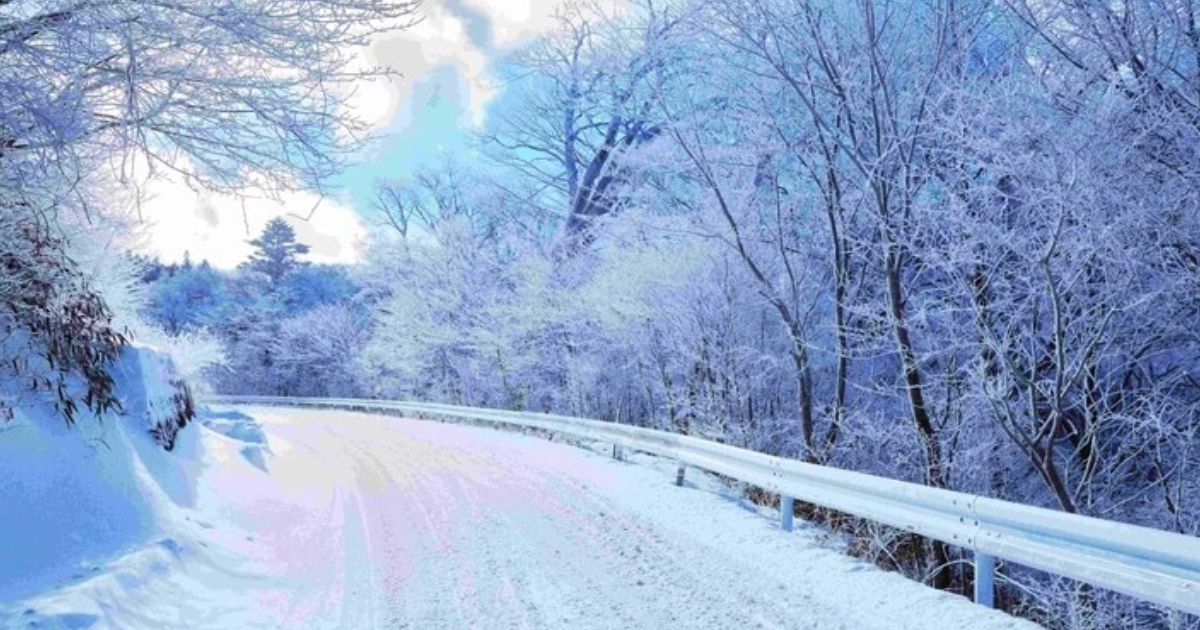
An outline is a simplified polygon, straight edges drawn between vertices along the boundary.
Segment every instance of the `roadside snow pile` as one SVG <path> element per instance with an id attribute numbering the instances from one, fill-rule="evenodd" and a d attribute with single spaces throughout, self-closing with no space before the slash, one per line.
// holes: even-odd
<path id="1" fill-rule="evenodd" d="M 263 548 L 258 539 L 262 532 L 289 532 L 309 514 L 323 514 L 320 504 L 305 504 L 301 509 L 277 504 L 277 497 L 297 494 L 298 487 L 285 488 L 265 470 L 265 441 L 253 418 L 241 415 L 202 420 L 176 435 L 173 452 L 167 453 L 148 430 L 161 426 L 161 415 L 141 416 L 143 422 L 107 421 L 102 425 L 62 429 L 48 416 L 35 419 L 27 413 L 18 429 L 0 432 L 0 476 L 9 481 L 14 473 L 36 475 L 53 473 L 51 451 L 64 453 L 64 443 L 91 458 L 82 464 L 71 464 L 57 476 L 81 488 L 69 493 L 50 482 L 0 488 L 0 630 L 113 630 L 121 628 L 250 628 L 250 621 L 267 614 L 235 595 L 244 591 L 267 592 L 262 607 L 291 591 L 291 583 L 276 584 L 281 548 Z M 95 541 L 89 548 L 70 548 L 54 554 L 46 546 L 63 539 Z M 209 624 L 209 619 L 247 608 L 243 623 Z M 92 437 L 82 438 L 79 429 L 102 434 L 109 447 L 89 448 Z M 16 452 L 26 464 L 19 472 L 4 459 Z M 39 514 L 37 522 L 19 522 L 20 532 L 11 526 L 25 513 Z M 114 532 L 97 535 L 98 523 L 115 523 Z M 161 410 L 168 399 L 151 395 L 152 409 Z M 85 496 L 89 502 L 74 507 L 75 494 Z M 113 469 L 116 473 L 99 480 L 101 469 Z M 24 454 L 31 444 L 42 450 Z M 19 501 L 8 501 L 18 491 Z M 202 426 L 212 422 L 219 430 Z M 18 443 L 10 436 L 25 436 Z"/>
<path id="2" fill-rule="evenodd" d="M 196 431 L 181 431 L 194 416 L 190 392 L 176 376 L 171 362 L 150 348 L 129 346 L 112 371 L 122 411 L 102 418 L 82 418 L 70 428 L 48 403 L 31 397 L 16 408 L 14 420 L 0 424 L 0 626 L 11 624 L 12 617 L 5 621 L 7 606 L 27 597 L 95 576 L 116 559 L 157 566 L 178 554 L 174 542 L 161 538 L 177 507 L 189 507 L 195 502 L 195 481 L 203 451 Z M 87 617 L 37 620 L 37 611 L 18 611 L 32 627 L 87 627 Z"/>
<path id="3" fill-rule="evenodd" d="M 164 354 L 143 347 L 131 346 L 125 352 L 112 371 L 118 387 L 116 396 L 121 402 L 125 417 L 146 428 L 158 444 L 169 451 L 173 451 L 178 433 L 196 416 L 192 394 L 178 374 L 172 361 Z"/>
<path id="4" fill-rule="evenodd" d="M 260 469 L 266 471 L 266 457 L 270 452 L 265 434 L 259 424 L 251 417 L 240 412 L 232 410 L 214 410 L 205 407 L 199 414 L 200 420 L 204 426 L 233 440 L 244 443 L 240 448 L 240 452 L 245 459 Z"/>

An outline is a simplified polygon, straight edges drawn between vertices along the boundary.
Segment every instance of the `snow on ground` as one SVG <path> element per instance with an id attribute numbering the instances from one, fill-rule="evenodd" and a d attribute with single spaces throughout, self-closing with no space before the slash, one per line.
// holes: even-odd
<path id="1" fill-rule="evenodd" d="M 206 456 L 197 473 L 195 502 L 178 508 L 162 535 L 58 589 L 19 600 L 0 613 L 0 628 L 256 628 L 435 629 L 822 628 L 946 628 L 1012 629 L 1036 627 L 843 556 L 816 531 L 781 532 L 774 514 L 727 497 L 716 483 L 691 470 L 688 488 L 676 488 L 672 463 L 646 456 L 624 464 L 599 453 L 539 438 L 489 429 L 344 412 L 250 408 L 241 410 L 261 423 L 271 450 L 257 461 L 242 452 L 254 437 L 246 416 L 226 413 L 196 433 L 196 448 Z"/>
<path id="2" fill-rule="evenodd" d="M 64 584 L 105 581 L 109 563 L 117 560 L 134 569 L 121 573 L 127 588 L 152 577 L 179 549 L 165 530 L 181 509 L 189 509 L 195 504 L 196 475 L 203 453 L 198 434 L 189 431 L 175 436 L 183 400 L 173 364 L 163 355 L 147 347 L 131 346 L 124 351 L 113 371 L 123 412 L 102 422 L 79 411 L 76 427 L 68 427 L 61 416 L 39 395 L 28 394 L 16 403 L 14 420 L 0 423 L 0 625 L 4 625 L 6 602 L 17 602 Z M 98 617 L 84 610 L 72 610 L 60 619 L 43 619 L 47 627 L 87 628 Z M 34 621 L 37 613 L 23 614 L 27 621 Z M 169 442 L 174 450 L 169 453 L 161 445 Z"/>
<path id="3" fill-rule="evenodd" d="M 267 439 L 262 428 L 255 419 L 236 410 L 208 410 L 200 417 L 203 425 L 215 432 L 242 443 L 239 450 L 243 457 L 260 469 L 266 471 L 266 458 L 270 453 Z"/>

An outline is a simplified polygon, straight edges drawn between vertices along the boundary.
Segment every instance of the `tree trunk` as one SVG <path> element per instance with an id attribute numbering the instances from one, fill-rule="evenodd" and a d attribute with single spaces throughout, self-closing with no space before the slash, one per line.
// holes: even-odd
<path id="1" fill-rule="evenodd" d="M 926 457 L 925 481 L 927 485 L 940 488 L 947 487 L 947 479 L 943 467 L 940 443 L 925 402 L 922 379 L 906 318 L 903 303 L 902 285 L 899 266 L 899 256 L 894 246 L 889 246 L 885 262 L 889 308 L 910 406 L 911 415 Z"/>
<path id="2" fill-rule="evenodd" d="M 895 337 L 900 358 L 913 421 L 926 455 L 925 484 L 939 488 L 947 488 L 947 478 L 943 467 L 940 443 L 925 402 L 922 380 L 904 310 L 899 254 L 893 244 L 888 243 L 885 259 L 885 272 L 887 283 L 889 308 Z M 949 569 L 949 556 L 945 543 L 931 540 L 932 586 L 943 590 L 949 588 L 952 573 Z"/>

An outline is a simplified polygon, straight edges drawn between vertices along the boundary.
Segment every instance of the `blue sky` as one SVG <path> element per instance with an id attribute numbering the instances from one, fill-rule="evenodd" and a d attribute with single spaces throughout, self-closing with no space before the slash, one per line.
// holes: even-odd
<path id="1" fill-rule="evenodd" d="M 447 153 L 467 158 L 471 152 L 473 132 L 470 122 L 471 115 L 467 96 L 456 68 L 448 65 L 435 68 L 425 77 L 415 83 L 409 100 L 397 115 L 397 119 L 367 158 L 344 171 L 338 183 L 357 209 L 369 207 L 372 184 L 378 178 L 402 177 L 425 165 L 430 165 L 442 155 Z"/>

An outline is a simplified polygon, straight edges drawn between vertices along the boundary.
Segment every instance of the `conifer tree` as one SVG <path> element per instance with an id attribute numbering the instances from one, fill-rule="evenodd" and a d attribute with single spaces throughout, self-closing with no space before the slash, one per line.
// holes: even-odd
<path id="1" fill-rule="evenodd" d="M 309 246 L 298 242 L 293 228 L 283 218 L 275 218 L 268 223 L 259 237 L 248 242 L 257 249 L 245 264 L 248 269 L 263 273 L 271 279 L 272 284 L 276 284 L 290 271 L 305 264 L 299 257 L 309 252 Z"/>

